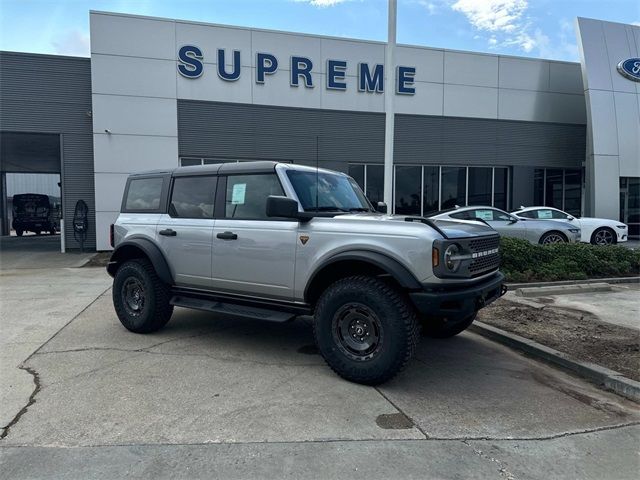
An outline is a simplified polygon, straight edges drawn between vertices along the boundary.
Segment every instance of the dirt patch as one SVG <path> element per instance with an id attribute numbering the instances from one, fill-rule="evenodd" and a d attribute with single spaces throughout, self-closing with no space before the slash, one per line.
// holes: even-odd
<path id="1" fill-rule="evenodd" d="M 83 267 L 106 267 L 110 259 L 112 252 L 99 252 L 88 261 Z"/>
<path id="2" fill-rule="evenodd" d="M 414 426 L 413 422 L 406 416 L 402 413 L 395 413 L 391 414 L 385 414 L 379 415 L 376 419 L 376 423 L 380 428 L 387 429 L 409 429 Z"/>
<path id="3" fill-rule="evenodd" d="M 503 299 L 480 311 L 477 319 L 482 322 L 522 336 L 567 354 L 578 360 L 591 362 L 621 373 L 629 378 L 640 381 L 640 331 L 599 321 L 594 315 L 584 312 L 568 311 L 555 307 L 538 309 Z"/>

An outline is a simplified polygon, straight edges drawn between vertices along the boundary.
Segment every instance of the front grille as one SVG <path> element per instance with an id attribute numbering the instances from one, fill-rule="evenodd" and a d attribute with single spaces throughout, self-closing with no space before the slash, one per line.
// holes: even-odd
<path id="1" fill-rule="evenodd" d="M 478 276 L 495 269 L 499 268 L 500 264 L 499 241 L 498 235 L 482 238 L 474 239 L 469 242 L 469 247 L 470 253 L 476 258 L 472 258 L 471 262 L 469 266 L 469 271 L 472 277 Z"/>

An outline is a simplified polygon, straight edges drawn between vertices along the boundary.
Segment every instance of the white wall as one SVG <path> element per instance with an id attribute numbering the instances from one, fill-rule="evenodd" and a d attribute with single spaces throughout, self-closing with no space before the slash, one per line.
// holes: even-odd
<path id="1" fill-rule="evenodd" d="M 116 218 L 125 179 L 128 173 L 147 169 L 176 167 L 178 163 L 176 99 L 188 99 L 313 108 L 383 112 L 384 94 L 359 92 L 357 88 L 357 67 L 359 62 L 368 62 L 370 66 L 384 62 L 385 43 L 305 35 L 100 12 L 90 12 L 91 38 L 93 118 L 98 249 L 108 249 L 108 226 Z M 415 95 L 397 95 L 388 77 L 384 89 L 394 95 L 396 112 L 400 113 L 584 124 L 587 120 L 579 64 L 481 54 L 399 45 L 396 52 L 397 65 L 416 67 Z M 186 44 L 198 46 L 203 52 L 204 74 L 196 79 L 185 78 L 177 72 L 177 49 Z M 306 56 L 313 61 L 314 88 L 290 87 L 290 55 Z M 242 69 L 240 79 L 234 82 L 223 81 L 216 73 L 217 48 L 227 49 L 226 63 L 230 63 L 232 49 L 240 50 Z M 347 60 L 346 92 L 326 89 L 326 59 Z M 255 56 L 257 52 L 274 54 L 278 60 L 279 70 L 259 85 L 255 80 Z"/>
<path id="2" fill-rule="evenodd" d="M 588 120 L 587 170 L 586 199 L 587 213 L 594 215 L 617 219 L 619 215 L 619 177 L 640 176 L 640 83 L 628 79 L 619 74 L 616 67 L 620 61 L 640 56 L 640 27 L 578 17 L 577 24 Z"/>

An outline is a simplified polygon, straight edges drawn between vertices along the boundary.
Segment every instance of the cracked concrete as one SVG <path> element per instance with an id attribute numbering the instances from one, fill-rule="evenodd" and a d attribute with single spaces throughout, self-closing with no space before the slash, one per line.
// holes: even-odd
<path id="1" fill-rule="evenodd" d="M 57 478 L 112 478 L 128 476 L 162 478 L 398 478 L 493 478 L 497 479 L 550 478 L 636 478 L 640 415 L 638 406 L 583 381 L 536 362 L 468 332 L 448 341 L 424 340 L 408 369 L 388 384 L 375 388 L 348 383 L 335 376 L 314 351 L 309 320 L 278 324 L 229 319 L 205 313 L 178 309 L 166 329 L 151 335 L 135 335 L 122 328 L 114 314 L 109 291 L 88 298 L 82 312 L 32 354 L 23 365 L 39 377 L 40 390 L 22 401 L 22 410 L 0 442 L 0 469 L 9 478 L 46 478 L 54 472 Z"/>

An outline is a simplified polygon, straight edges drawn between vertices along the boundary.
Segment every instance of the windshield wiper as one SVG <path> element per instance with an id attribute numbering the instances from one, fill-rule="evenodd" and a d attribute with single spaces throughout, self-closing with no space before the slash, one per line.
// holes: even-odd
<path id="1" fill-rule="evenodd" d="M 353 207 L 348 209 L 349 212 L 369 212 L 373 211 L 369 208 L 363 207 Z"/>
<path id="2" fill-rule="evenodd" d="M 321 206 L 309 209 L 309 211 L 316 211 L 321 212 L 334 211 L 345 212 L 349 212 L 349 210 L 335 206 Z"/>

